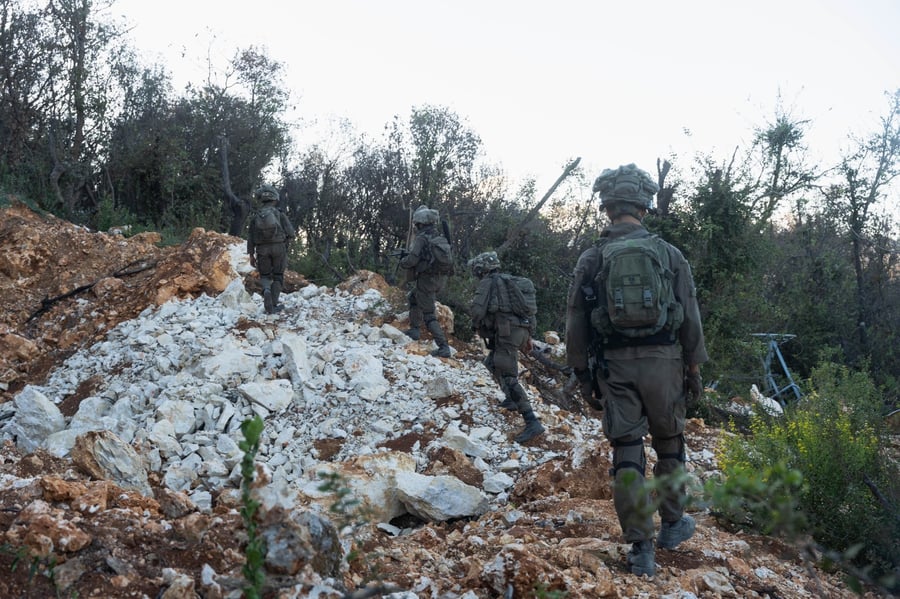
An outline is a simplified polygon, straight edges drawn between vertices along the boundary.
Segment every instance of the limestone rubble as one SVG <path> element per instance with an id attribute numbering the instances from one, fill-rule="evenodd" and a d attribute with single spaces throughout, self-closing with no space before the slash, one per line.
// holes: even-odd
<path id="1" fill-rule="evenodd" d="M 730 532 L 697 507 L 698 533 L 676 551 L 657 551 L 658 572 L 654 580 L 630 576 L 608 488 L 609 450 L 594 413 L 560 402 L 559 373 L 532 359 L 523 359 L 524 381 L 548 433 L 522 446 L 511 440 L 523 423 L 498 407 L 500 393 L 480 362 L 482 347 L 453 340 L 453 358 L 430 357 L 430 341 L 413 342 L 403 335 L 402 294 L 373 273 L 361 273 L 339 288 L 324 288 L 290 272 L 281 315 L 266 316 L 240 239 L 197 229 L 182 246 L 162 248 L 152 232 L 132 237 L 89 231 L 15 205 L 0 214 L 0 538 L 0 596 L 158 597 L 240 597 L 246 537 L 240 514 L 241 423 L 257 414 L 265 421 L 254 493 L 262 505 L 259 524 L 267 543 L 266 596 L 332 598 L 368 588 L 366 596 L 456 598 L 549 596 L 555 590 L 569 597 L 851 597 L 839 578 L 804 561 L 796 549 L 771 538 Z M 716 473 L 715 446 L 722 432 L 694 419 L 688 426 L 689 468 L 700 481 Z"/>

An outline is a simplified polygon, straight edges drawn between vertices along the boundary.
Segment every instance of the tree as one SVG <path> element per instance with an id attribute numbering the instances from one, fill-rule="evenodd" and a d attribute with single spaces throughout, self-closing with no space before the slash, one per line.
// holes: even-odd
<path id="1" fill-rule="evenodd" d="M 409 127 L 413 152 L 413 166 L 417 182 L 417 200 L 419 204 L 431 205 L 440 200 L 468 192 L 472 185 L 476 159 L 480 152 L 481 139 L 461 121 L 457 115 L 444 107 L 425 106 L 413 109 L 409 122 Z"/>
<path id="2" fill-rule="evenodd" d="M 870 285 L 866 274 L 873 264 L 879 264 L 877 271 L 885 272 L 883 261 L 878 256 L 892 255 L 892 252 L 880 252 L 877 238 L 882 236 L 880 228 L 884 221 L 876 214 L 876 205 L 885 198 L 900 171 L 900 90 L 896 90 L 889 98 L 887 113 L 880 120 L 880 128 L 868 136 L 854 140 L 856 145 L 843 157 L 837 170 L 842 179 L 827 190 L 825 199 L 830 210 L 841 219 L 849 234 L 852 260 L 856 283 L 855 295 L 859 354 L 864 358 L 872 357 L 870 329 L 876 318 L 872 308 L 874 295 L 883 291 Z M 888 270 L 888 277 L 897 277 Z M 882 284 L 890 280 L 882 278 Z"/>
<path id="3" fill-rule="evenodd" d="M 777 209 L 791 196 L 808 191 L 820 177 L 815 168 L 806 164 L 807 156 L 806 147 L 803 141 L 809 121 L 795 119 L 783 111 L 779 104 L 773 121 L 755 130 L 754 147 L 757 151 L 760 164 L 759 182 L 756 186 L 756 191 L 750 205 L 753 215 L 761 228 L 769 225 Z"/>
<path id="4" fill-rule="evenodd" d="M 19 184 L 38 200 L 41 206 L 80 222 L 88 222 L 98 205 L 97 178 L 108 143 L 110 117 L 120 96 L 115 86 L 118 79 L 114 74 L 130 57 L 121 41 L 121 29 L 117 24 L 100 18 L 98 13 L 108 4 L 84 0 L 50 0 L 41 7 L 32 2 L 0 0 L 0 113 L 3 168 L 15 176 Z"/>
<path id="5" fill-rule="evenodd" d="M 53 165 L 50 175 L 50 185 L 65 212 L 73 216 L 80 212 L 90 213 L 97 208 L 98 200 L 93 179 L 99 156 L 107 144 L 109 102 L 112 94 L 110 87 L 110 65 L 116 63 L 119 56 L 112 43 L 121 35 L 119 29 L 110 23 L 96 19 L 93 0 L 50 0 L 47 5 L 47 15 L 56 42 L 47 67 L 52 83 L 49 88 L 50 101 L 47 105 L 49 120 L 47 131 L 49 150 Z"/>
<path id="6" fill-rule="evenodd" d="M 36 132 L 42 127 L 44 105 L 50 100 L 45 90 L 50 84 L 50 77 L 46 67 L 50 62 L 52 54 L 52 36 L 42 12 L 34 8 L 30 8 L 15 0 L 0 0 L 0 157 L 4 171 L 24 173 L 32 170 L 29 161 L 39 150 Z"/>

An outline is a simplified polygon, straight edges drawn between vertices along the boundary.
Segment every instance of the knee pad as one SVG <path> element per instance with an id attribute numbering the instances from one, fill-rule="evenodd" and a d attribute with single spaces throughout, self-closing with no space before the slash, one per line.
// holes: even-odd
<path id="1" fill-rule="evenodd" d="M 661 438 L 653 438 L 651 444 L 657 454 L 658 461 L 667 460 L 676 460 L 682 463 L 686 461 L 684 434 L 680 434 L 673 437 Z"/>
<path id="2" fill-rule="evenodd" d="M 502 378 L 506 387 L 513 395 L 516 401 L 527 400 L 527 395 L 524 389 L 518 380 L 518 376 L 506 375 L 502 377 Z"/>
<path id="3" fill-rule="evenodd" d="M 636 470 L 642 477 L 646 477 L 646 457 L 643 444 L 643 439 L 630 440 L 632 441 L 613 440 L 613 468 L 610 473 L 614 478 L 618 471 L 628 468 Z"/>
<path id="4" fill-rule="evenodd" d="M 512 389 L 518 385 L 518 378 L 515 376 L 506 375 L 501 377 L 504 383 L 508 388 Z"/>

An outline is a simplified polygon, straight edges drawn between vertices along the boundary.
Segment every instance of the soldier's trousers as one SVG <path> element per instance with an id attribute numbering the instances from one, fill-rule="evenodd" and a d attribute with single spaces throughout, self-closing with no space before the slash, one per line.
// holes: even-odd
<path id="1" fill-rule="evenodd" d="M 652 539 L 654 535 L 651 502 L 645 486 L 646 464 L 643 442 L 649 432 L 658 460 L 653 473 L 658 479 L 682 470 L 685 459 L 684 426 L 686 409 L 683 367 L 680 345 L 633 347 L 609 350 L 605 354 L 610 376 L 599 381 L 603 397 L 603 429 L 614 448 L 614 503 L 626 543 Z M 660 492 L 659 514 L 663 522 L 674 522 L 682 517 L 686 495 L 684 486 L 664 484 Z"/>

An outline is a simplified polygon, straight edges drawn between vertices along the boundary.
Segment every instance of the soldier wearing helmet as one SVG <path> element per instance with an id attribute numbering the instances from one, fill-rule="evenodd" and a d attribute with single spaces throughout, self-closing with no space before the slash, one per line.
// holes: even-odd
<path id="1" fill-rule="evenodd" d="M 658 548 L 672 549 L 693 536 L 695 521 L 684 513 L 685 491 L 681 488 L 661 493 L 659 510 L 661 529 L 656 536 L 644 484 L 645 470 L 644 437 L 649 433 L 658 458 L 654 471 L 656 478 L 682 470 L 685 459 L 684 428 L 687 401 L 696 401 L 702 392 L 699 365 L 708 360 L 691 267 L 677 248 L 659 239 L 651 244 L 668 268 L 675 308 L 677 325 L 646 337 L 597 334 L 598 315 L 621 309 L 617 295 L 625 288 L 607 285 L 615 247 L 623 247 L 622 238 L 634 245 L 652 235 L 641 224 L 659 187 L 646 172 L 631 164 L 604 170 L 594 182 L 593 191 L 600 196 L 601 206 L 611 223 L 601 231 L 599 242 L 579 256 L 568 293 L 566 329 L 567 362 L 573 369 L 585 401 L 603 410 L 603 430 L 613 447 L 614 504 L 626 542 L 633 543 L 627 561 L 633 575 L 655 575 L 654 537 Z M 609 308 L 609 295 L 614 295 L 613 308 Z M 648 287 L 644 287 L 644 297 L 649 297 Z"/>
<path id="2" fill-rule="evenodd" d="M 451 254 L 449 241 L 442 231 L 438 231 L 439 212 L 421 204 L 413 213 L 413 223 L 416 229 L 416 237 L 408 252 L 399 262 L 399 266 L 407 271 L 407 283 L 412 283 L 412 288 L 408 294 L 410 328 L 404 332 L 411 338 L 418 341 L 423 323 L 438 347 L 431 354 L 440 357 L 450 357 L 451 350 L 445 334 L 436 318 L 435 309 L 436 294 L 442 291 L 446 285 L 450 270 L 439 261 L 435 260 L 435 255 L 441 253 L 449 258 Z"/>
<path id="3" fill-rule="evenodd" d="M 247 247 L 251 265 L 257 268 L 263 290 L 264 307 L 266 314 L 272 314 L 281 310 L 279 299 L 283 286 L 289 244 L 295 235 L 295 231 L 289 219 L 277 206 L 279 195 L 274 186 L 265 184 L 258 187 L 253 196 L 261 206 L 251 214 L 248 234 Z"/>
<path id="4" fill-rule="evenodd" d="M 470 310 L 474 330 L 484 339 L 489 352 L 483 362 L 503 391 L 505 399 L 500 405 L 504 409 L 517 410 L 524 419 L 525 427 L 515 438 L 516 442 L 523 443 L 543 433 L 545 429 L 534 413 L 526 391 L 518 380 L 518 359 L 519 351 L 529 352 L 531 348 L 531 337 L 534 327 L 534 314 L 517 314 L 514 300 L 509 296 L 514 290 L 507 285 L 516 285 L 530 289 L 530 294 L 534 294 L 534 284 L 529 280 L 500 273 L 500 262 L 495 251 L 489 251 L 478 255 L 468 263 L 473 273 L 479 280 Z"/>

